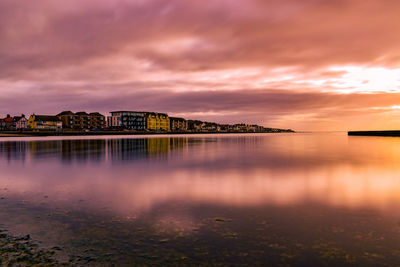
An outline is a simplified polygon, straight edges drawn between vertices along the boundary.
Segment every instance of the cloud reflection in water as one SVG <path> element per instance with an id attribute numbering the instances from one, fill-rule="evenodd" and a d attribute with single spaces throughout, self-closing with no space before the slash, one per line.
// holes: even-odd
<path id="1" fill-rule="evenodd" d="M 348 137 L 342 134 L 303 134 L 283 135 L 249 135 L 131 138 L 111 138 L 78 140 L 26 141 L 12 141 L 0 142 L 0 185 L 9 190 L 9 194 L 21 195 L 34 202 L 34 195 L 43 194 L 64 205 L 80 199 L 91 201 L 93 207 L 107 207 L 114 211 L 126 213 L 150 209 L 156 205 L 173 201 L 233 206 L 278 205 L 295 205 L 309 202 L 353 208 L 366 207 L 385 209 L 400 204 L 400 154 L 400 140 L 393 138 L 374 138 Z"/>

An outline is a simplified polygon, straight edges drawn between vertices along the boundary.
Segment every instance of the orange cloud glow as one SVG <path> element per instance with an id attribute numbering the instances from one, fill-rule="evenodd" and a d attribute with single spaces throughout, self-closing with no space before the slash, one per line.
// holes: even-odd
<path id="1" fill-rule="evenodd" d="M 62 3 L 48 0 L 38 2 L 5 0 L 0 2 L 0 114 L 13 113 L 55 113 L 65 109 L 107 112 L 113 109 L 142 109 L 160 111 L 189 118 L 230 123 L 246 122 L 299 130 L 400 129 L 398 109 L 400 94 L 400 51 L 399 24 L 400 2 L 393 0 L 307 0 L 303 1 L 289 0 L 188 1 L 180 0 L 164 1 L 160 0 L 138 1 L 114 0 L 74 0 Z"/>

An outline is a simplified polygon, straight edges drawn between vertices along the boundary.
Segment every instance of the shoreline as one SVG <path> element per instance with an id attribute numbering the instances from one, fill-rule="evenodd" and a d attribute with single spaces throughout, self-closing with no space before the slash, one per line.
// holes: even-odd
<path id="1" fill-rule="evenodd" d="M 127 135 L 180 135 L 185 134 L 189 135 L 204 134 L 246 134 L 269 133 L 297 133 L 294 131 L 288 131 L 283 130 L 279 131 L 257 132 L 150 132 L 146 131 L 142 132 L 134 131 L 89 131 L 91 132 L 79 131 L 56 132 L 54 131 L 0 131 L 0 137 L 18 137 L 47 136 L 94 136 L 117 135 L 115 136 L 122 135 L 120 136 Z"/>

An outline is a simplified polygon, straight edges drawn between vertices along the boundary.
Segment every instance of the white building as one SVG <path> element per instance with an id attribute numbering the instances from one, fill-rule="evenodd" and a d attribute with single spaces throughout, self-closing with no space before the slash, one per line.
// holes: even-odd
<path id="1" fill-rule="evenodd" d="M 24 129 L 28 128 L 28 120 L 23 113 L 21 116 L 15 116 L 13 119 L 13 127 L 16 129 Z"/>

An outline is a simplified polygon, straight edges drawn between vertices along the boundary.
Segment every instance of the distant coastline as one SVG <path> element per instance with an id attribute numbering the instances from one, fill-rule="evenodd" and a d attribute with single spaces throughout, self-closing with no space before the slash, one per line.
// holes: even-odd
<path id="1" fill-rule="evenodd" d="M 171 117 L 166 113 L 149 112 L 139 111 L 110 111 L 111 116 L 105 116 L 97 112 L 92 112 L 88 113 L 83 111 L 78 112 L 64 111 L 55 115 L 39 115 L 34 113 L 27 118 L 24 113 L 19 116 L 12 116 L 9 114 L 4 118 L 0 118 L 0 136 L 15 135 L 41 136 L 46 135 L 56 136 L 59 135 L 104 135 L 149 134 L 181 134 L 204 133 L 253 133 L 276 132 L 294 132 L 290 129 L 271 128 L 253 124 L 240 123 L 234 124 L 221 124 L 213 122 L 194 120 L 188 120 L 178 117 Z"/>
<path id="2" fill-rule="evenodd" d="M 0 137 L 19 137 L 42 136 L 91 136 L 114 135 L 175 135 L 186 134 L 190 135 L 201 134 L 234 134 L 267 133 L 295 133 L 295 131 L 290 129 L 274 129 L 273 131 L 251 132 L 229 131 L 230 132 L 212 131 L 201 131 L 197 132 L 185 131 L 131 131 L 125 130 L 115 131 L 111 130 L 93 131 L 76 131 L 64 130 L 60 131 L 38 130 L 33 131 L 31 130 L 14 130 L 0 131 Z"/>

